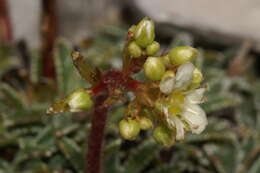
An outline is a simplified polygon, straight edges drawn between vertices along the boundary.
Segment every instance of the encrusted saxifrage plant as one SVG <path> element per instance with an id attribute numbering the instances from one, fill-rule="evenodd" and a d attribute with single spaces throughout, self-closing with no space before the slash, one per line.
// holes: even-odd
<path id="1" fill-rule="evenodd" d="M 112 69 L 104 72 L 88 64 L 79 52 L 72 52 L 72 59 L 75 66 L 83 78 L 91 84 L 92 88 L 81 88 L 74 91 L 67 97 L 51 106 L 47 111 L 48 114 L 56 114 L 66 112 L 80 112 L 89 109 L 94 106 L 94 112 L 92 122 L 91 132 L 88 141 L 88 152 L 86 156 L 86 171 L 91 172 L 100 172 L 101 152 L 105 124 L 108 109 L 114 104 L 121 100 L 125 100 L 126 92 L 132 92 L 135 97 L 129 103 L 124 116 L 124 119 L 119 122 L 119 131 L 122 137 L 128 140 L 134 140 L 138 135 L 141 130 L 153 129 L 153 136 L 156 141 L 161 144 L 168 147 L 172 146 L 175 142 L 183 140 L 186 132 L 190 131 L 197 134 L 202 132 L 207 124 L 207 120 L 204 110 L 198 105 L 205 100 L 203 97 L 206 87 L 201 87 L 203 76 L 201 71 L 193 65 L 192 61 L 198 55 L 198 51 L 194 48 L 188 46 L 184 46 L 172 48 L 169 52 L 156 56 L 160 49 L 160 44 L 154 40 L 155 38 L 154 24 L 152 20 L 145 18 L 143 20 L 129 29 L 123 53 L 123 66 L 122 70 L 118 70 Z M 148 81 L 139 81 L 133 78 L 132 75 L 143 70 Z"/>

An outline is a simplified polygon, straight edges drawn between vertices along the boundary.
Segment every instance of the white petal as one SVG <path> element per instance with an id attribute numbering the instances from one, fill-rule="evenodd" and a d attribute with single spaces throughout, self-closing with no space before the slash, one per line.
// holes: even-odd
<path id="1" fill-rule="evenodd" d="M 161 81 L 160 84 L 160 91 L 166 94 L 170 94 L 172 91 L 174 87 L 175 79 L 174 77 L 170 77 L 168 78 L 167 78 Z"/>
<path id="2" fill-rule="evenodd" d="M 184 129 L 185 127 L 182 121 L 176 116 L 170 116 L 168 112 L 168 108 L 165 107 L 164 109 L 164 113 L 166 117 L 166 121 L 169 128 L 171 129 L 175 128 L 173 129 L 176 129 L 176 140 L 183 140 L 184 138 L 185 129 Z"/>
<path id="3" fill-rule="evenodd" d="M 188 104 L 185 106 L 185 110 L 181 115 L 183 119 L 184 120 L 189 124 L 192 131 L 194 133 L 198 134 L 202 132 L 205 128 L 208 123 L 207 120 L 206 115 L 203 109 L 199 106 L 195 104 Z"/>
<path id="4" fill-rule="evenodd" d="M 202 100 L 203 96 L 203 95 L 206 90 L 205 88 L 201 88 L 193 90 L 186 95 L 185 99 L 186 103 L 195 104 L 199 104 L 203 102 Z"/>
<path id="5" fill-rule="evenodd" d="M 183 123 L 177 116 L 173 116 L 172 119 L 173 123 L 174 122 L 176 130 L 176 140 L 183 140 L 184 138 L 185 131 L 184 128 L 185 127 Z"/>
<path id="6" fill-rule="evenodd" d="M 163 107 L 163 111 L 165 116 L 165 119 L 167 123 L 167 126 L 172 129 L 173 127 L 174 129 L 175 125 L 171 118 L 171 116 L 169 114 L 168 107 Z"/>
<path id="7" fill-rule="evenodd" d="M 189 62 L 184 64 L 179 67 L 178 67 L 175 80 L 175 88 L 177 89 L 182 88 L 187 86 L 192 82 L 193 72 L 195 67 L 194 66 L 192 63 Z"/>

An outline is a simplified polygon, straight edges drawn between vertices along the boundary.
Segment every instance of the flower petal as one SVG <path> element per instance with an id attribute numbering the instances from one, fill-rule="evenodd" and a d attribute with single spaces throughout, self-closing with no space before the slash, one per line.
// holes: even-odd
<path id="1" fill-rule="evenodd" d="M 200 134 L 205 128 L 208 123 L 207 120 L 206 115 L 204 111 L 199 105 L 193 104 L 186 104 L 185 106 L 185 110 L 181 115 L 182 119 L 188 123 L 191 129 L 192 133 Z"/>
<path id="2" fill-rule="evenodd" d="M 189 62 L 184 64 L 179 67 L 178 67 L 175 80 L 175 86 L 173 86 L 177 89 L 184 88 L 188 86 L 192 81 L 193 73 L 195 67 L 194 66 L 192 63 Z"/>
<path id="3" fill-rule="evenodd" d="M 184 129 L 185 127 L 183 123 L 177 116 L 173 116 L 172 119 L 173 123 L 174 122 L 176 130 L 176 140 L 182 140 L 184 139 L 185 131 Z"/>
<path id="4" fill-rule="evenodd" d="M 173 77 L 169 77 L 165 79 L 164 79 L 160 82 L 160 86 L 158 87 L 160 87 L 160 91 L 166 94 L 170 94 L 174 88 L 175 78 Z"/>
<path id="5" fill-rule="evenodd" d="M 202 100 L 203 96 L 203 95 L 206 90 L 205 88 L 201 88 L 193 90 L 186 95 L 185 99 L 186 103 L 195 104 L 199 104 L 203 102 Z"/>

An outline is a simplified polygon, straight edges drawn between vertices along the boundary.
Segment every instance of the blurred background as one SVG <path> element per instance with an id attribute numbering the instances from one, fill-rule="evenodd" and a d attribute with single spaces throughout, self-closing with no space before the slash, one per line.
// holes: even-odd
<path id="1" fill-rule="evenodd" d="M 209 120 L 209 124 L 206 130 L 200 135 L 188 135 L 185 141 L 176 144 L 168 149 L 156 144 L 151 137 L 151 132 L 143 132 L 136 141 L 124 141 L 118 134 L 117 124 L 124 114 L 125 103 L 120 103 L 114 106 L 110 113 L 106 131 L 106 139 L 103 152 L 104 168 L 105 173 L 169 173 L 173 172 L 202 173 L 260 173 L 260 58 L 260 1 L 226 0 L 211 1 L 205 0 L 188 1 L 166 0 L 76 0 L 0 0 L 0 173 L 81 173 L 84 166 L 83 162 L 86 145 L 85 136 L 89 133 L 90 123 L 92 112 L 82 113 L 70 113 L 49 117 L 45 113 L 48 106 L 56 100 L 65 96 L 76 88 L 90 86 L 81 79 L 71 61 L 70 54 L 72 50 L 80 50 L 90 63 L 104 70 L 111 68 L 120 68 L 122 51 L 128 28 L 146 16 L 152 18 L 156 24 L 156 39 L 161 43 L 162 51 L 166 51 L 175 46 L 188 45 L 198 48 L 201 52 L 195 63 L 205 73 L 205 81 L 209 86 L 209 90 L 206 95 L 209 100 L 201 106 L 206 110 Z M 141 72 L 135 77 L 142 80 L 143 76 Z"/>

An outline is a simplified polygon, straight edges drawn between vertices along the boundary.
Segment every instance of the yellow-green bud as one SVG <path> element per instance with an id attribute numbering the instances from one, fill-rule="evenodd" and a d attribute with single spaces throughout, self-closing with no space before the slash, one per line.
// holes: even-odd
<path id="1" fill-rule="evenodd" d="M 67 97 L 67 102 L 69 106 L 70 110 L 70 112 L 78 112 L 86 110 L 92 107 L 93 106 L 93 102 L 89 93 L 90 92 L 82 88 L 76 90 Z"/>
<path id="2" fill-rule="evenodd" d="M 132 57 L 136 58 L 141 56 L 142 52 L 142 49 L 137 45 L 135 41 L 131 42 L 128 46 L 128 50 L 130 54 L 131 56 L 132 54 Z"/>
<path id="3" fill-rule="evenodd" d="M 160 80 L 165 72 L 165 67 L 161 60 L 159 58 L 153 57 L 148 57 L 145 63 L 144 64 L 144 72 L 146 77 L 151 80 Z"/>
<path id="4" fill-rule="evenodd" d="M 139 134 L 140 130 L 140 125 L 138 121 L 134 119 L 130 118 L 126 118 L 128 119 L 124 119 L 119 122 L 119 131 L 121 136 L 125 139 L 130 140 L 134 140 L 137 135 Z"/>
<path id="5" fill-rule="evenodd" d="M 153 132 L 153 137 L 157 143 L 161 144 L 167 147 L 169 147 L 173 145 L 175 141 L 174 137 L 173 136 L 172 131 L 171 131 L 166 127 L 162 126 L 158 126 L 158 128 L 157 126 Z"/>
<path id="6" fill-rule="evenodd" d="M 161 57 L 160 58 L 160 59 L 167 68 L 171 63 L 170 59 L 168 54 L 166 55 L 165 55 Z"/>
<path id="7" fill-rule="evenodd" d="M 151 55 L 149 56 L 154 55 L 160 50 L 160 44 L 158 42 L 154 41 L 152 41 L 154 42 L 146 47 L 146 51 L 147 55 Z"/>
<path id="8" fill-rule="evenodd" d="M 178 66 L 184 64 L 184 63 L 192 61 L 198 54 L 198 52 L 195 48 L 188 46 L 179 46 L 181 47 L 176 47 L 170 50 L 169 55 L 171 62 L 172 63 Z"/>
<path id="9" fill-rule="evenodd" d="M 138 45 L 144 48 L 151 44 L 154 40 L 155 36 L 154 26 L 154 22 L 153 21 L 146 18 L 143 19 L 143 20 L 139 22 L 137 26 L 136 25 L 135 33 L 134 37 Z"/>
<path id="10" fill-rule="evenodd" d="M 197 68 L 195 68 L 193 72 L 192 82 L 189 87 L 190 88 L 196 88 L 200 86 L 200 84 L 203 80 L 203 75 L 201 71 Z"/>
<path id="11" fill-rule="evenodd" d="M 135 33 L 136 27 L 136 25 L 132 25 L 129 29 L 128 31 L 134 33 Z"/>
<path id="12" fill-rule="evenodd" d="M 140 128 L 143 130 L 145 130 L 149 129 L 153 127 L 153 122 L 148 118 L 144 116 L 141 116 L 139 119 Z"/>
<path id="13" fill-rule="evenodd" d="M 172 78 L 176 76 L 175 75 L 174 71 L 168 70 L 164 73 L 164 74 L 162 78 L 162 80 L 164 80 L 168 78 Z"/>

